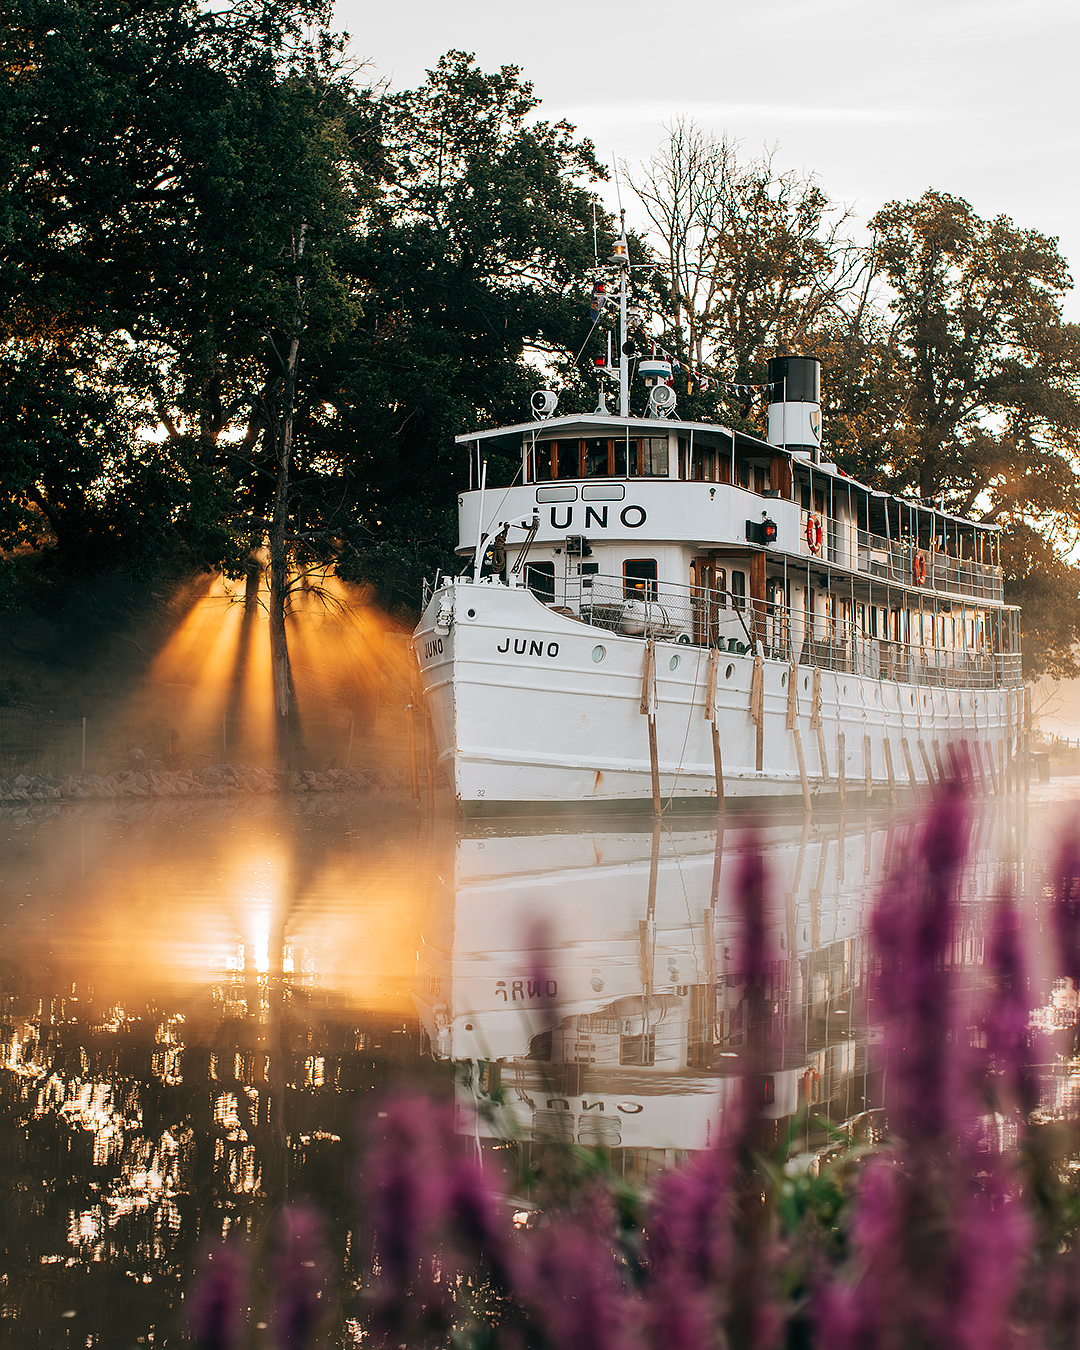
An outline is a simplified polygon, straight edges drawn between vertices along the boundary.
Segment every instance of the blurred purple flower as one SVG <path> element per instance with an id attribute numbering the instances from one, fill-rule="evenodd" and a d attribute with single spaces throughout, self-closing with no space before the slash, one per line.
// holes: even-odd
<path id="1" fill-rule="evenodd" d="M 966 850 L 970 822 L 967 807 L 954 786 L 931 812 L 916 843 L 916 859 L 886 882 L 871 922 L 879 960 L 876 993 L 878 1012 L 885 1024 L 885 1043 L 895 1082 L 888 1106 L 893 1127 L 917 1142 L 941 1135 L 957 1126 L 959 1047 L 953 1032 L 953 1011 L 948 964 L 954 933 L 957 881 Z"/>
<path id="2" fill-rule="evenodd" d="M 453 1138 L 452 1108 L 418 1095 L 404 1095 L 386 1100 L 386 1111 L 379 1116 L 384 1135 L 372 1148 L 365 1163 L 364 1188 L 378 1256 L 379 1280 L 373 1311 L 373 1331 L 384 1338 L 399 1330 L 413 1316 L 438 1318 L 448 1295 L 435 1284 L 431 1266 L 449 1204 L 448 1148 Z"/>
<path id="3" fill-rule="evenodd" d="M 966 1198 L 960 1207 L 953 1233 L 953 1267 L 941 1290 L 935 1340 L 940 1346 L 962 1350 L 1003 1350 L 1016 1340 L 1010 1328 L 1010 1314 L 1019 1288 L 1032 1238 L 1031 1222 L 1023 1206 L 997 1169 L 984 1177 L 981 1191 Z M 970 1170 L 962 1181 L 969 1182 Z"/>
<path id="4" fill-rule="evenodd" d="M 628 1350 L 632 1343 L 630 1313 L 633 1306 L 617 1275 L 616 1257 L 609 1226 L 607 1235 L 595 1215 L 570 1214 L 530 1234 L 527 1255 L 521 1266 L 521 1293 L 557 1350 Z"/>
<path id="5" fill-rule="evenodd" d="M 1032 1067 L 1032 1032 L 1030 1028 L 1031 999 L 1029 995 L 1021 918 L 1011 897 L 1007 895 L 994 908 L 987 948 L 987 968 L 994 982 L 985 1011 L 986 1044 L 995 1070 L 1002 1075 L 1007 1090 L 1015 1100 L 1015 1105 L 1025 1114 L 1036 1106 L 1038 1090 Z"/>
<path id="6" fill-rule="evenodd" d="M 516 1246 L 504 1213 L 496 1201 L 497 1187 L 480 1162 L 472 1158 L 461 1156 L 455 1161 L 448 1178 L 448 1214 L 456 1244 L 470 1256 L 486 1259 L 493 1280 L 500 1288 L 508 1290 L 514 1286 L 516 1274 Z"/>
<path id="7" fill-rule="evenodd" d="M 275 1303 L 274 1328 L 276 1341 L 281 1350 L 304 1350 L 314 1344 L 315 1331 L 327 1311 L 323 1296 L 326 1288 L 329 1268 L 322 1218 L 312 1206 L 292 1205 L 283 1209 L 279 1215 L 278 1248 L 272 1262 Z"/>
<path id="8" fill-rule="evenodd" d="M 751 985 L 759 984 L 763 976 L 767 904 L 765 867 L 757 840 L 750 842 L 740 858 L 735 879 L 735 896 L 741 927 L 741 947 L 739 951 L 738 971 L 745 976 Z"/>
<path id="9" fill-rule="evenodd" d="M 649 1263 L 647 1291 L 649 1308 L 648 1325 L 652 1344 L 665 1350 L 697 1350 L 714 1339 L 731 1242 L 732 1162 L 727 1149 L 718 1148 L 702 1154 L 684 1166 L 664 1174 L 657 1183 L 649 1213 L 647 1254 Z"/>
<path id="10" fill-rule="evenodd" d="M 1058 972 L 1072 980 L 1074 988 L 1080 989 L 1080 811 L 1074 810 L 1064 828 L 1056 857 L 1053 874 L 1054 895 L 1051 904 L 1052 929 L 1057 940 Z"/>
<path id="11" fill-rule="evenodd" d="M 189 1334 L 201 1350 L 231 1350 L 239 1345 L 245 1326 L 248 1301 L 249 1269 L 245 1254 L 236 1243 L 221 1243 L 204 1247 L 194 1281 L 186 1301 L 186 1318 Z"/>
<path id="12" fill-rule="evenodd" d="M 818 1343 L 829 1350 L 884 1350 L 899 1343 L 897 1322 L 902 1314 L 910 1310 L 905 1266 L 903 1261 L 906 1219 L 906 1179 L 898 1165 L 888 1158 L 873 1159 L 864 1171 L 853 1211 L 850 1240 L 857 1282 L 848 1285 L 835 1275 L 815 1297 L 814 1316 L 819 1333 Z"/>

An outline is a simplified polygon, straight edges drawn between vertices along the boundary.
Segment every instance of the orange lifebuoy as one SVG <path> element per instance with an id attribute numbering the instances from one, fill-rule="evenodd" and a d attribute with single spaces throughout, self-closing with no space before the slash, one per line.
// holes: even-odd
<path id="1" fill-rule="evenodd" d="M 806 532 L 807 545 L 812 554 L 817 554 L 821 546 L 823 535 L 821 521 L 817 516 L 810 514 L 807 519 Z"/>
<path id="2" fill-rule="evenodd" d="M 912 571 L 915 584 L 921 586 L 925 584 L 927 573 L 926 561 L 924 553 L 920 550 L 917 550 L 913 557 Z"/>

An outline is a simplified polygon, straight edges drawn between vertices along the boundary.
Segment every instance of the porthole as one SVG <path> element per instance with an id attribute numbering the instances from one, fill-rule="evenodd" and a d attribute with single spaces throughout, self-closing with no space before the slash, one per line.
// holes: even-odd
<path id="1" fill-rule="evenodd" d="M 804 691 L 809 689 L 809 678 L 807 675 L 804 679 Z"/>
<path id="2" fill-rule="evenodd" d="M 875 702 L 880 702 L 880 692 L 879 688 L 875 687 L 874 694 L 875 692 Z"/>
<path id="3" fill-rule="evenodd" d="M 729 680 L 732 678 L 735 669 L 733 664 L 729 664 L 726 669 L 725 678 Z"/>
<path id="4" fill-rule="evenodd" d="M 601 645 L 596 645 L 592 650 L 592 661 L 595 663 L 600 663 L 605 659 L 606 653 L 605 647 Z"/>
<path id="5" fill-rule="evenodd" d="M 783 672 L 781 676 L 781 686 L 782 688 L 786 687 L 787 681 L 787 673 Z"/>
<path id="6" fill-rule="evenodd" d="M 848 692 L 848 688 L 845 684 L 843 687 L 843 695 L 846 696 Z"/>
<path id="7" fill-rule="evenodd" d="M 669 665 L 669 669 L 672 671 L 676 671 L 680 664 L 680 658 L 678 655 L 674 655 L 670 658 Z"/>
<path id="8" fill-rule="evenodd" d="M 911 706 L 913 707 L 914 705 L 914 698 L 913 694 L 910 694 L 909 697 Z"/>
<path id="9" fill-rule="evenodd" d="M 471 619 L 476 617 L 476 610 L 471 608 L 467 610 L 467 617 Z"/>
<path id="10" fill-rule="evenodd" d="M 927 706 L 927 697 L 924 693 L 923 698 L 923 705 L 925 709 Z"/>

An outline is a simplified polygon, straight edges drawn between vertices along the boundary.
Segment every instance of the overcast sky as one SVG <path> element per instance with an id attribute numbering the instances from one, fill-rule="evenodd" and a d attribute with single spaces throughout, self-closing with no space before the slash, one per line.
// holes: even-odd
<path id="1" fill-rule="evenodd" d="M 885 200 L 917 197 L 929 186 L 967 198 L 984 217 L 1004 212 L 1018 224 L 1058 236 L 1071 267 L 1080 270 L 1080 216 L 1077 211 L 1077 60 L 1080 55 L 1080 7 L 1072 0 L 862 0 L 761 0 L 745 4 L 572 3 L 562 0 L 524 5 L 518 0 L 408 0 L 401 4 L 338 0 L 338 23 L 352 34 L 354 53 L 396 88 L 413 87 L 451 46 L 475 53 L 483 69 L 518 64 L 543 101 L 542 115 L 554 121 L 566 116 L 594 141 L 601 161 L 648 159 L 663 137 L 662 124 L 681 114 L 691 115 L 706 129 L 738 138 L 748 155 L 778 143 L 777 166 L 815 172 L 830 197 L 851 205 L 864 223 Z M 1068 301 L 1068 317 L 1080 319 L 1080 297 Z"/>

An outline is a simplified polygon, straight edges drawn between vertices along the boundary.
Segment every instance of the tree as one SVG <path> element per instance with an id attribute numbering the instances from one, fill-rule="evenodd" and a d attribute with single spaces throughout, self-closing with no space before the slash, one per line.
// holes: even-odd
<path id="1" fill-rule="evenodd" d="M 715 372 L 723 379 L 743 383 L 764 381 L 767 358 L 779 352 L 811 350 L 838 316 L 860 311 L 849 302 L 865 295 L 868 271 L 865 253 L 844 236 L 851 213 L 835 207 L 813 178 L 775 170 L 773 152 L 741 165 L 734 142 L 704 133 L 688 118 L 674 123 L 662 148 L 642 171 L 628 174 L 649 218 L 661 279 L 659 303 L 662 342 L 689 368 Z M 743 424 L 751 408 L 743 399 L 721 397 L 726 421 Z"/>
<path id="2" fill-rule="evenodd" d="M 930 190 L 915 202 L 889 202 L 873 219 L 875 265 L 889 288 L 891 324 L 878 327 L 870 379 L 877 379 L 877 423 L 887 434 L 854 435 L 844 465 L 878 485 L 940 501 L 950 510 L 1004 526 L 1003 556 L 1008 597 L 1025 605 L 1025 670 L 1071 676 L 1080 670 L 1072 651 L 1080 636 L 1080 572 L 1065 560 L 1080 539 L 1080 327 L 1063 322 L 1062 299 L 1072 284 L 1055 239 L 1015 226 L 1009 218 L 980 219 L 967 202 Z"/>
<path id="3" fill-rule="evenodd" d="M 352 205 L 371 120 L 364 94 L 334 72 L 335 44 L 323 34 L 306 34 L 321 8 L 298 0 L 238 3 L 212 14 L 184 0 L 151 0 L 134 7 L 119 0 L 21 0 L 0 60 L 7 81 L 0 153 L 5 193 L 0 214 L 0 344 L 5 376 L 0 397 L 0 447 L 7 467 L 0 502 L 0 544 L 45 543 L 65 573 L 118 565 L 145 573 L 169 558 L 184 566 L 242 566 L 251 531 L 236 524 L 260 508 L 269 460 L 253 461 L 283 379 L 274 339 L 291 324 L 289 250 L 299 216 L 310 222 L 313 267 L 321 269 L 317 323 L 329 333 L 347 325 L 348 296 L 331 282 L 325 239 L 338 236 Z"/>
<path id="4" fill-rule="evenodd" d="M 484 74 L 468 53 L 447 52 L 419 89 L 389 95 L 381 102 L 385 177 L 365 231 L 353 240 L 350 265 L 364 316 L 350 369 L 343 369 L 336 419 L 323 445 L 355 488 L 355 520 L 343 527 L 347 544 L 341 567 L 350 578 L 376 583 L 387 603 L 416 602 L 421 574 L 454 565 L 455 504 L 465 460 L 452 438 L 477 427 L 527 419 L 529 393 L 546 380 L 537 364 L 566 358 L 588 331 L 587 278 L 592 262 L 592 212 L 596 201 L 586 185 L 604 176 L 588 141 L 575 141 L 569 124 L 528 120 L 540 102 L 515 66 Z M 511 459 L 492 462 L 489 482 L 510 481 L 519 466 Z"/>

